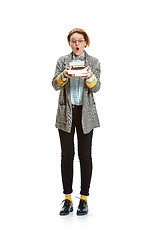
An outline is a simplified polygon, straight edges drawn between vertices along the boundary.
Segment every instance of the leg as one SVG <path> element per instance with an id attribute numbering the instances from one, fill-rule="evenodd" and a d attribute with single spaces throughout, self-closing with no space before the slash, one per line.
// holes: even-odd
<path id="1" fill-rule="evenodd" d="M 91 153 L 92 143 L 93 129 L 90 133 L 86 134 L 83 133 L 82 126 L 78 126 L 77 128 L 78 144 L 78 153 L 80 161 L 81 175 L 81 189 L 80 194 L 83 195 L 87 196 L 89 195 L 89 191 L 91 179 L 92 173 L 92 158 Z"/>
<path id="2" fill-rule="evenodd" d="M 66 194 L 71 194 L 72 192 L 73 173 L 73 168 L 74 150 L 74 129 L 73 127 L 71 133 L 68 133 L 61 130 L 59 130 L 59 133 L 61 145 L 61 169 L 63 188 L 63 193 Z"/>

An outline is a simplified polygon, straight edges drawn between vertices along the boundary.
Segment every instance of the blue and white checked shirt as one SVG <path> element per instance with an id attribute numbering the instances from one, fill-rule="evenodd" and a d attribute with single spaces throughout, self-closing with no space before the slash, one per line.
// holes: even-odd
<path id="1" fill-rule="evenodd" d="M 83 104 L 83 96 L 84 80 L 85 82 L 84 78 L 78 77 L 74 77 L 76 78 L 70 78 L 70 88 L 71 102 L 73 105 L 77 105 L 79 106 Z M 81 56 L 75 56 L 73 53 L 73 61 L 84 61 L 85 59 L 85 50 Z M 94 80 L 94 75 L 92 75 L 92 77 L 87 80 L 88 83 L 92 83 Z M 66 77 L 65 79 L 63 72 L 61 76 L 64 83 L 67 79 Z"/>

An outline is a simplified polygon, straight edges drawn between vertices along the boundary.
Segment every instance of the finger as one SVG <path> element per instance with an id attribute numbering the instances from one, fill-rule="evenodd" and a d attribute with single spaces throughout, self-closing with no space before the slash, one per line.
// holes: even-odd
<path id="1" fill-rule="evenodd" d="M 67 74 L 67 77 L 70 78 L 74 78 L 74 76 Z"/>

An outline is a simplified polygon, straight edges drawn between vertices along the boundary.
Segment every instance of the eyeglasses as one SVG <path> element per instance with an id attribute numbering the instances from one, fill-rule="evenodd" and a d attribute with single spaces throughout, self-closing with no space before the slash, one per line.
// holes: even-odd
<path id="1" fill-rule="evenodd" d="M 80 44 L 81 44 L 86 40 L 84 39 L 81 39 L 77 40 L 73 40 L 69 41 L 73 44 L 76 44 L 78 42 Z"/>

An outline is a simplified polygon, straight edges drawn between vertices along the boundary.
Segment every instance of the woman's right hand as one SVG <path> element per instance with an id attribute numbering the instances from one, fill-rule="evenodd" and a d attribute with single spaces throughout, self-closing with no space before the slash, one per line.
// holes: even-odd
<path id="1" fill-rule="evenodd" d="M 68 74 L 68 72 L 69 68 L 67 68 L 63 71 L 64 77 L 69 78 L 75 78 L 73 76 Z"/>

